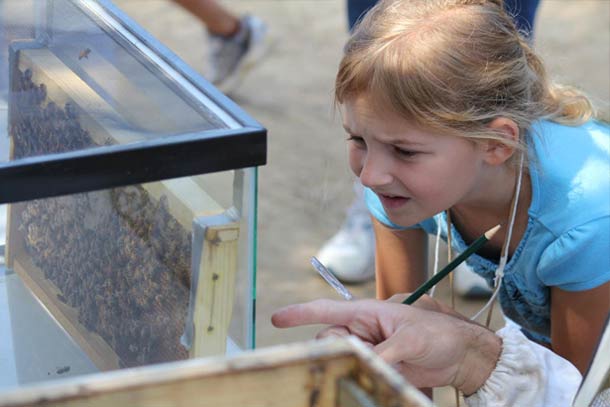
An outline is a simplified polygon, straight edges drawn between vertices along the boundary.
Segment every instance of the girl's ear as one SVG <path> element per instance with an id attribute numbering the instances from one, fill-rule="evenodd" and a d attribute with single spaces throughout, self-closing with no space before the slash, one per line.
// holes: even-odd
<path id="1" fill-rule="evenodd" d="M 490 165 L 500 165 L 506 162 L 515 152 L 515 147 L 512 146 L 519 141 L 519 128 L 514 121 L 503 117 L 499 117 L 495 119 L 488 125 L 490 129 L 494 131 L 504 139 L 506 139 L 506 143 L 500 140 L 489 139 L 484 143 L 485 149 L 485 161 Z"/>

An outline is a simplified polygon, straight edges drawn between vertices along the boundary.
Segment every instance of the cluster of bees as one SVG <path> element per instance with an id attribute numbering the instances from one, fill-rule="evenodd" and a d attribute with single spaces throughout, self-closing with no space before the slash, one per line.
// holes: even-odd
<path id="1" fill-rule="evenodd" d="M 13 138 L 13 158 L 19 158 L 71 151 L 92 147 L 96 145 L 86 130 L 81 127 L 78 121 L 77 112 L 71 103 L 66 103 L 63 108 L 51 101 L 47 102 L 47 88 L 45 84 L 35 84 L 32 80 L 32 72 L 29 68 L 24 71 L 15 70 L 16 76 L 13 80 L 13 91 L 11 95 L 11 115 L 10 132 Z"/>
<path id="2" fill-rule="evenodd" d="M 17 205 L 24 246 L 32 261 L 59 290 L 58 299 L 77 310 L 80 323 L 103 338 L 117 354 L 123 366 L 132 366 L 186 358 L 187 353 L 180 343 L 188 307 L 190 281 L 191 236 L 168 211 L 167 198 L 155 199 L 140 185 L 29 201 Z M 31 71 L 25 70 L 13 83 L 11 131 L 14 159 L 97 146 L 89 134 L 79 123 L 77 111 L 68 102 L 63 108 L 47 100 L 45 84 L 33 84 Z"/>

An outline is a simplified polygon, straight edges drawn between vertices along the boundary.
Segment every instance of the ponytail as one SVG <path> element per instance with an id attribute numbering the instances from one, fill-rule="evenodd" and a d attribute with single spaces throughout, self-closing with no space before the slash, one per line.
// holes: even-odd
<path id="1" fill-rule="evenodd" d="M 546 118 L 558 123 L 568 125 L 579 125 L 591 119 L 594 115 L 594 109 L 592 104 L 588 97 L 576 88 L 568 86 L 552 83 L 549 79 L 541 59 L 531 48 L 525 40 L 519 39 L 526 58 L 528 65 L 535 76 L 537 77 L 532 87 L 532 100 L 538 100 L 543 104 Z"/>

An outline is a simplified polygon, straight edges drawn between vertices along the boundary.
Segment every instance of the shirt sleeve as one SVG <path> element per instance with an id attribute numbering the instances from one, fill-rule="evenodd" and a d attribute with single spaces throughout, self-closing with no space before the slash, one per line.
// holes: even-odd
<path id="1" fill-rule="evenodd" d="M 546 348 L 527 339 L 519 329 L 512 325 L 508 325 L 495 333 L 502 338 L 503 343 L 501 355 L 494 370 L 481 388 L 474 394 L 465 398 L 466 405 L 470 407 L 509 406 L 520 406 L 543 407 L 551 406 L 568 407 L 572 405 L 572 400 L 577 391 L 582 378 L 575 366 L 565 359 Z"/>
<path id="2" fill-rule="evenodd" d="M 541 281 L 548 286 L 556 286 L 567 291 L 579 291 L 591 289 L 610 281 L 610 217 L 606 216 L 589 222 L 574 228 L 560 235 L 543 253 L 540 260 L 538 274 Z"/>

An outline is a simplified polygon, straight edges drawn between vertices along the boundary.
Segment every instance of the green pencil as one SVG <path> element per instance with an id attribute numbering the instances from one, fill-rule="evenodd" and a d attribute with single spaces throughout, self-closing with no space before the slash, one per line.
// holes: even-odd
<path id="1" fill-rule="evenodd" d="M 402 303 L 409 305 L 413 303 L 424 294 L 440 281 L 466 259 L 480 248 L 495 235 L 496 232 L 500 229 L 501 225 L 497 225 L 486 232 L 472 243 L 469 247 L 452 261 L 449 264 L 423 284 L 407 298 Z"/>

